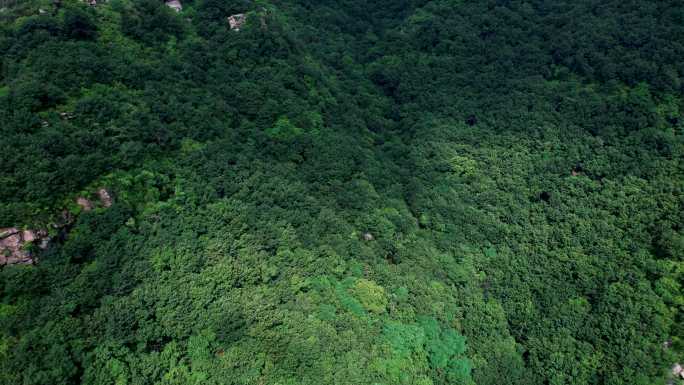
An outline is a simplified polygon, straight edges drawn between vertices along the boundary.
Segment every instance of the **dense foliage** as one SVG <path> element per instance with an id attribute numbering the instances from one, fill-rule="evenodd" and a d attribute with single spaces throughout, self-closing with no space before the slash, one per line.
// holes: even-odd
<path id="1" fill-rule="evenodd" d="M 684 4 L 676 0 L 529 0 L 377 0 L 189 1 L 178 14 L 158 0 L 110 0 L 91 7 L 80 1 L 16 3 L 0 12 L 0 227 L 52 228 L 67 209 L 78 218 L 70 229 L 55 238 L 33 266 L 5 266 L 0 272 L 0 384 L 612 384 L 665 384 L 671 364 L 684 359 L 684 194 L 684 60 Z M 104 186 L 113 192 L 115 205 L 81 213 L 73 201 Z M 227 16 L 247 12 L 247 24 L 238 31 L 230 31 Z"/>

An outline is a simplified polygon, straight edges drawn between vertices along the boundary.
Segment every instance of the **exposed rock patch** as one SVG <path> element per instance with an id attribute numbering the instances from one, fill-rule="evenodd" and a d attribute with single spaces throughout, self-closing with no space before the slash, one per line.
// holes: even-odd
<path id="1" fill-rule="evenodd" d="M 362 235 L 362 239 L 365 241 L 372 241 L 374 240 L 374 236 L 369 232 L 364 232 Z"/>
<path id="2" fill-rule="evenodd" d="M 98 5 L 98 0 L 81 0 L 84 3 L 90 6 L 94 6 L 93 7 Z M 61 5 L 61 3 L 55 0 L 56 1 L 53 1 L 56 7 L 59 8 Z M 101 2 L 105 2 L 105 0 L 99 0 Z"/>
<path id="3" fill-rule="evenodd" d="M 169 0 L 165 2 L 166 6 L 176 11 L 177 12 L 181 12 L 182 9 L 182 5 L 180 1 L 178 0 Z"/>
<path id="4" fill-rule="evenodd" d="M 97 192 L 98 199 L 100 205 L 106 208 L 110 207 L 113 203 L 113 199 L 111 194 L 108 190 L 104 188 L 100 188 Z M 92 201 L 85 197 L 80 196 L 76 198 L 76 203 L 80 206 L 83 211 L 91 211 L 97 205 Z"/>
<path id="5" fill-rule="evenodd" d="M 17 233 L 19 232 L 19 230 L 15 228 L 0 228 L 0 239 L 4 239 L 4 238 Z"/>
<path id="6" fill-rule="evenodd" d="M 30 244 L 39 241 L 38 246 L 42 248 L 47 247 L 47 241 L 48 235 L 46 231 L 41 230 L 37 231 L 31 230 L 20 230 L 16 228 L 4 228 L 0 230 L 0 266 L 15 264 L 32 264 L 34 261 L 30 251 L 26 248 Z"/>
<path id="7" fill-rule="evenodd" d="M 19 264 L 31 264 L 36 263 L 33 254 L 32 256 L 30 245 L 35 245 L 41 249 L 46 249 L 51 239 L 47 230 L 21 230 L 15 226 L 10 228 L 0 228 L 0 266 Z M 73 214 L 67 210 L 64 210 L 59 220 L 50 226 L 55 229 L 63 236 L 74 222 L 75 218 Z M 101 206 L 107 208 L 113 204 L 113 199 L 111 194 L 106 188 L 100 188 L 97 192 Z M 84 197 L 77 197 L 76 202 L 83 211 L 91 211 L 95 206 L 94 202 Z"/>
<path id="8" fill-rule="evenodd" d="M 684 367 L 682 367 L 682 365 L 678 363 L 677 363 L 675 364 L 674 364 L 671 371 L 672 375 L 676 377 L 680 377 L 684 378 Z"/>
<path id="9" fill-rule="evenodd" d="M 101 187 L 98 191 L 98 196 L 102 205 L 107 208 L 112 206 L 113 202 L 113 199 L 110 192 L 106 189 Z"/>
<path id="10" fill-rule="evenodd" d="M 93 208 L 93 203 L 88 199 L 83 197 L 79 197 L 76 199 L 76 203 L 80 206 L 83 211 L 91 211 Z"/>
<path id="11" fill-rule="evenodd" d="M 228 17 L 228 21 L 229 23 L 230 29 L 235 31 L 239 31 L 245 23 L 247 18 L 245 14 L 241 13 L 239 14 L 235 14 Z"/>

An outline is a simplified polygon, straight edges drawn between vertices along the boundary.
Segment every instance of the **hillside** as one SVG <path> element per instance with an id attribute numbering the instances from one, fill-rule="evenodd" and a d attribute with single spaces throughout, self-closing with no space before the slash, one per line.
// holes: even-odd
<path id="1" fill-rule="evenodd" d="M 569 1 L 359 0 L 199 0 L 164 3 L 157 0 L 33 0 L 0 2 L 0 294 L 0 384 L 184 384 L 401 384 L 650 385 L 683 382 L 677 363 L 684 363 L 684 156 L 684 4 L 676 0 Z"/>

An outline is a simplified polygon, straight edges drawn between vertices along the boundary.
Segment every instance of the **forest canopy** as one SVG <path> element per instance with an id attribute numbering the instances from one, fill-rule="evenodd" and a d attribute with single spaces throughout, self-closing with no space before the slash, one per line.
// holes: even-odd
<path id="1" fill-rule="evenodd" d="M 649 385 L 682 382 L 684 358 L 684 59 L 684 4 L 678 0 L 392 0 L 185 0 L 178 11 L 160 0 L 4 0 L 0 8 L 0 253 L 21 253 L 24 262 L 0 265 L 0 384 L 169 385 L 173 384 L 574 385 Z M 12 238 L 26 243 L 9 247 Z"/>

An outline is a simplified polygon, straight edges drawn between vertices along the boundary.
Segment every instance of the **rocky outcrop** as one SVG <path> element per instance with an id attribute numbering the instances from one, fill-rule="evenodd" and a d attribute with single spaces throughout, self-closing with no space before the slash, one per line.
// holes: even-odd
<path id="1" fill-rule="evenodd" d="M 47 230 L 22 230 L 16 227 L 9 228 L 0 228 L 0 266 L 19 264 L 31 264 L 35 263 L 35 259 L 31 251 L 31 245 L 34 245 L 41 249 L 46 249 L 51 239 Z M 51 225 L 58 233 L 65 234 L 75 221 L 75 216 L 67 210 L 63 210 L 61 217 L 56 222 Z M 107 208 L 113 205 L 113 200 L 111 192 L 104 188 L 100 188 L 97 192 L 99 200 L 99 206 Z M 97 204 L 85 197 L 77 197 L 76 202 L 81 208 L 85 212 L 93 210 Z"/>
<path id="2" fill-rule="evenodd" d="M 182 9 L 182 5 L 180 1 L 178 0 L 169 0 L 165 2 L 166 6 L 176 11 L 177 12 L 181 12 Z"/>
<path id="3" fill-rule="evenodd" d="M 106 189 L 104 188 L 100 188 L 97 193 L 100 200 L 100 203 L 106 208 L 111 207 L 113 202 L 113 199 L 110 192 Z"/>
<path id="4" fill-rule="evenodd" d="M 684 380 L 684 367 L 682 367 L 682 365 L 678 363 L 674 364 L 671 370 L 671 373 L 673 377 L 678 378 L 683 378 Z"/>
<path id="5" fill-rule="evenodd" d="M 113 199 L 110 192 L 104 188 L 100 188 L 97 192 L 97 197 L 98 195 L 100 205 L 106 208 L 111 207 L 113 203 Z M 77 205 L 84 211 L 91 211 L 95 207 L 95 203 L 89 199 L 81 196 L 76 198 Z"/>
<path id="6" fill-rule="evenodd" d="M 80 206 L 83 211 L 91 211 L 93 208 L 93 203 L 88 199 L 83 197 L 79 197 L 76 199 L 76 203 Z"/>
<path id="7" fill-rule="evenodd" d="M 238 31 L 240 30 L 245 23 L 247 18 L 245 14 L 241 13 L 237 14 L 235 14 L 228 17 L 228 22 L 231 30 Z"/>
<path id="8" fill-rule="evenodd" d="M 48 236 L 47 231 L 41 230 L 37 231 L 31 230 L 22 230 L 15 228 L 2 228 L 0 231 L 0 266 L 15 264 L 30 264 L 35 263 L 28 245 L 37 243 L 38 247 L 43 248 L 47 247 Z"/>

